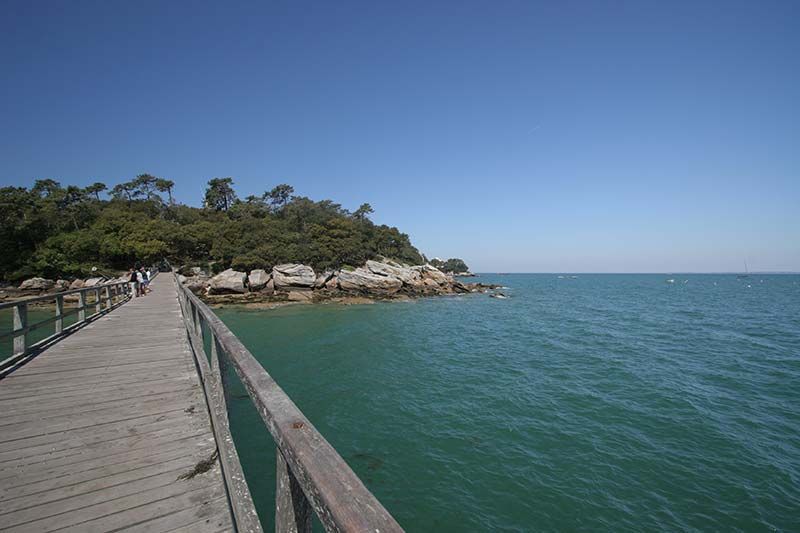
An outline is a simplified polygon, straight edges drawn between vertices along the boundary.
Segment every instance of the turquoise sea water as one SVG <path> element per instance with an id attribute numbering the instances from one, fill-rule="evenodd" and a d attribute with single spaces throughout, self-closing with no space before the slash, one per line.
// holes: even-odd
<path id="1" fill-rule="evenodd" d="M 507 286 L 507 301 L 474 295 L 352 306 L 330 305 L 290 307 L 267 311 L 219 310 L 221 316 L 401 524 L 409 531 L 678 531 L 800 531 L 800 275 L 754 275 L 743 281 L 731 275 L 580 275 L 576 280 L 552 275 L 506 275 L 481 278 Z M 274 446 L 240 390 L 232 399 L 234 429 L 247 474 L 267 530 L 271 528 L 274 492 Z"/>

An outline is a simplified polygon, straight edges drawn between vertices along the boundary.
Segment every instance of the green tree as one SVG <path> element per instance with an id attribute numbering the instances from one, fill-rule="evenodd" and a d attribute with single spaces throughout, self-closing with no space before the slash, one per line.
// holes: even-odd
<path id="1" fill-rule="evenodd" d="M 233 186 L 233 180 L 230 176 L 225 178 L 214 178 L 209 181 L 205 194 L 204 205 L 206 208 L 213 209 L 217 211 L 227 211 L 233 204 L 236 199 L 236 195 Z"/>
<path id="2" fill-rule="evenodd" d="M 99 194 L 107 189 L 107 187 L 104 183 L 100 182 L 96 182 L 91 185 L 87 186 L 84 190 L 88 195 L 94 195 L 96 200 L 100 200 Z"/>
<path id="3" fill-rule="evenodd" d="M 373 209 L 369 203 L 364 203 L 352 214 L 355 219 L 363 221 L 368 220 L 368 216 L 374 213 Z"/>
<path id="4" fill-rule="evenodd" d="M 51 197 L 58 193 L 61 189 L 60 183 L 51 179 L 41 179 L 35 181 L 34 185 L 31 190 L 31 192 L 41 197 Z"/>
<path id="5" fill-rule="evenodd" d="M 157 186 L 158 178 L 152 175 L 146 173 L 138 175 L 131 183 L 133 187 L 139 191 L 139 196 L 149 200 L 161 199 L 157 194 Z"/>
<path id="6" fill-rule="evenodd" d="M 81 205 L 87 200 L 87 194 L 84 189 L 74 186 L 68 186 L 59 197 L 57 204 L 59 209 L 69 217 L 73 223 L 75 230 L 80 230 L 78 220 L 82 213 Z"/>
<path id="7" fill-rule="evenodd" d="M 128 182 L 120 183 L 113 187 L 110 192 L 113 198 L 121 200 L 127 200 L 129 205 L 134 201 L 141 198 L 141 191 L 133 180 Z"/>
<path id="8" fill-rule="evenodd" d="M 154 185 L 157 191 L 168 194 L 168 204 L 173 205 L 174 203 L 172 191 L 174 187 L 174 183 L 173 181 L 161 178 L 157 178 Z"/>
<path id="9" fill-rule="evenodd" d="M 276 211 L 283 209 L 288 203 L 294 191 L 293 187 L 287 184 L 279 184 L 270 191 L 264 194 L 264 199 L 269 202 L 273 209 Z"/>

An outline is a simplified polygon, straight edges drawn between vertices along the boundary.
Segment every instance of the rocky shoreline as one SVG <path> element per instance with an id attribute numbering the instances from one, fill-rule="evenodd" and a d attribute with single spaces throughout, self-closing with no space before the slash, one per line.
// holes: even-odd
<path id="1" fill-rule="evenodd" d="M 489 292 L 491 296 L 497 296 L 498 285 L 462 282 L 456 277 L 475 276 L 470 273 L 447 274 L 429 264 L 411 266 L 384 259 L 380 261 L 368 261 L 359 268 L 346 267 L 317 273 L 309 266 L 297 263 L 276 265 L 269 270 L 255 269 L 247 272 L 228 269 L 214 276 L 209 275 L 200 267 L 185 266 L 178 269 L 178 281 L 213 307 L 233 305 L 255 308 L 269 308 L 294 303 L 321 303 L 326 302 L 348 304 L 369 303 L 382 300 L 408 300 L 422 297 Z M 36 277 L 25 280 L 17 287 L 3 287 L 0 291 L 0 301 L 7 301 L 34 295 L 62 292 L 68 290 L 94 286 L 114 281 L 126 281 L 125 276 L 116 278 L 94 277 L 83 280 L 53 280 Z"/>
<path id="2" fill-rule="evenodd" d="M 212 277 L 207 275 L 198 267 L 184 267 L 179 270 L 179 281 L 210 305 L 217 307 L 231 305 L 260 308 L 273 307 L 290 303 L 313 303 L 332 302 L 348 304 L 357 303 L 367 303 L 378 300 L 405 300 L 429 296 L 483 293 L 499 287 L 480 283 L 464 283 L 428 264 L 411 266 L 384 259 L 380 261 L 367 261 L 363 266 L 356 268 L 345 268 L 317 273 L 309 266 L 297 263 L 276 265 L 271 270 L 257 269 L 246 272 L 228 269 Z"/>

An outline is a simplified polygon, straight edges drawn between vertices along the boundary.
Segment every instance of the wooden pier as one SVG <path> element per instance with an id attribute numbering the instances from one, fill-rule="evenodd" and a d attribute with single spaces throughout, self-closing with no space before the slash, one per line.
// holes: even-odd
<path id="1" fill-rule="evenodd" d="M 171 275 L 163 275 L 153 280 L 153 292 L 144 297 L 135 298 L 55 344 L 0 382 L 0 530 L 41 532 L 67 528 L 77 531 L 108 531 L 125 526 L 150 531 L 166 531 L 184 527 L 189 531 L 219 531 L 233 528 L 218 461 L 209 472 L 187 479 L 180 478 L 215 453 L 216 446 L 201 385 L 187 338 Z"/>
<path id="2" fill-rule="evenodd" d="M 328 531 L 363 531 L 387 533 L 402 529 L 249 352 L 200 300 L 179 285 L 169 272 L 152 280 L 153 293 L 134 299 L 118 286 L 116 299 L 98 300 L 93 321 L 81 311 L 83 323 L 59 330 L 64 304 L 56 302 L 56 320 L 54 337 L 29 356 L 24 337 L 34 326 L 26 323 L 26 304 L 15 306 L 15 350 L 24 363 L 0 378 L 0 530 L 17 532 L 74 531 L 245 531 L 259 533 L 261 529 L 228 425 L 224 372 L 230 367 L 242 381 L 278 447 L 277 458 L 264 458 L 277 466 L 276 531 L 310 532 L 313 513 Z M 211 345 L 211 354 L 206 354 L 204 345 Z M 81 307 L 88 307 L 81 292 Z"/>

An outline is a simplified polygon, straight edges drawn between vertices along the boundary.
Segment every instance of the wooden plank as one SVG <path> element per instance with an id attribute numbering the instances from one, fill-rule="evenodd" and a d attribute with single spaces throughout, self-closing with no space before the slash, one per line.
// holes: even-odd
<path id="1" fill-rule="evenodd" d="M 159 491 L 162 498 L 153 500 L 153 495 L 140 496 L 136 495 L 113 502 L 121 506 L 127 506 L 121 511 L 108 512 L 108 508 L 92 509 L 84 509 L 84 514 L 99 514 L 105 512 L 106 514 L 90 521 L 83 521 L 58 530 L 65 532 L 98 532 L 115 531 L 119 529 L 142 526 L 149 521 L 156 522 L 162 520 L 172 514 L 187 510 L 193 510 L 194 517 L 202 517 L 208 512 L 203 509 L 210 507 L 210 504 L 224 497 L 224 492 L 217 488 L 202 487 L 183 492 L 173 487 L 167 487 Z M 234 531 L 229 517 L 226 521 L 227 531 Z M 76 521 L 71 517 L 66 516 L 68 523 Z M 19 531 L 37 531 L 34 529 L 23 529 Z M 44 529 L 43 531 L 50 531 L 53 529 Z"/>
<path id="2" fill-rule="evenodd" d="M 6 479 L 0 494 L 0 501 L 10 492 L 16 496 L 25 491 L 21 487 L 35 485 L 40 482 L 33 474 L 34 468 L 39 467 L 39 471 L 45 471 L 40 477 L 48 476 L 43 480 L 57 485 L 63 481 L 56 481 L 57 474 L 56 469 L 46 470 L 45 463 L 51 467 L 56 459 L 74 458 L 76 462 L 68 463 L 62 471 L 71 478 L 65 482 L 72 482 L 80 474 L 91 472 L 93 468 L 86 468 L 86 453 L 99 449 L 108 450 L 109 454 L 102 457 L 102 461 L 95 463 L 99 468 L 116 467 L 123 469 L 128 465 L 136 465 L 140 460 L 138 456 L 125 456 L 119 461 L 120 454 L 133 452 L 140 449 L 158 449 L 158 454 L 140 454 L 143 461 L 151 461 L 175 449 L 187 453 L 200 444 L 209 442 L 202 430 L 176 435 L 171 431 L 162 430 L 159 432 L 149 433 L 140 440 L 120 439 L 114 442 L 104 442 L 99 446 L 83 449 L 79 447 L 63 450 L 55 454 L 43 454 L 21 458 L 17 464 L 2 465 L 4 469 L 13 468 L 20 473 L 16 478 Z"/>
<path id="3" fill-rule="evenodd" d="M 107 466 L 94 471 L 86 471 L 64 478 L 48 479 L 42 482 L 21 487 L 6 493 L 11 496 L 3 499 L 0 520 L 6 514 L 60 500 L 130 483 L 134 481 L 148 478 L 166 472 L 179 472 L 175 477 L 192 469 L 197 462 L 209 456 L 208 447 L 201 453 L 188 453 L 182 448 L 173 449 L 156 457 L 150 456 L 143 459 L 151 463 L 143 466 L 128 462 L 123 465 Z"/>
<path id="4" fill-rule="evenodd" d="M 71 409 L 71 411 L 88 409 L 93 406 L 97 407 L 112 404 L 117 404 L 128 400 L 143 399 L 157 395 L 174 392 L 184 392 L 194 394 L 194 388 L 185 382 L 168 382 L 163 385 L 152 387 L 119 390 L 119 392 L 110 392 L 103 394 L 85 394 L 70 398 L 55 397 L 37 402 L 20 402 L 12 410 L 4 411 L 2 406 L 3 402 L 0 402 L 0 426 L 9 418 L 21 415 L 35 416 L 40 413 L 45 416 L 49 413 L 54 413 L 63 408 Z"/>
<path id="5" fill-rule="evenodd" d="M 104 449 L 91 452 L 65 455 L 57 459 L 50 461 L 33 462 L 4 470 L 2 483 L 9 490 L 32 483 L 64 476 L 73 476 L 80 473 L 111 465 L 127 464 L 148 457 L 156 457 L 160 454 L 170 452 L 174 449 L 183 449 L 186 453 L 190 453 L 196 448 L 202 448 L 213 442 L 205 436 L 191 433 L 172 435 L 153 440 L 152 444 L 128 450 L 120 449 L 108 450 Z M 158 450 L 159 445 L 164 448 Z"/>
<path id="6" fill-rule="evenodd" d="M 178 479 L 180 471 L 175 471 L 94 492 L 60 500 L 46 505 L 25 509 L 2 516 L 4 527 L 8 531 L 50 531 L 111 516 L 114 523 L 125 526 L 138 519 L 142 521 L 155 517 L 137 508 L 149 504 L 159 504 L 156 516 L 184 509 L 203 500 L 210 500 L 225 495 L 222 484 L 214 486 L 207 484 L 205 478 L 199 477 L 185 481 Z M 220 475 L 218 467 L 207 472 L 212 475 Z M 186 500 L 180 501 L 174 497 L 184 496 Z"/>
<path id="7" fill-rule="evenodd" d="M 119 421 L 109 424 L 102 428 L 88 427 L 57 432 L 47 433 L 0 443 L 0 451 L 6 452 L 46 445 L 51 446 L 55 449 L 67 448 L 71 439 L 86 443 L 95 442 L 139 435 L 140 431 L 144 433 L 154 428 L 167 424 L 176 424 L 184 413 L 176 411 L 164 416 L 160 414 L 153 414 L 138 418 Z M 207 420 L 202 420 L 203 428 L 207 424 Z"/>
<path id="8" fill-rule="evenodd" d="M 125 532 L 136 532 L 159 533 L 165 532 L 176 533 L 214 533 L 222 531 L 231 531 L 232 527 L 229 517 L 229 507 L 227 499 L 223 497 L 203 504 L 170 514 L 125 528 Z"/>
<path id="9" fill-rule="evenodd" d="M 153 395 L 147 395 L 131 398 L 125 398 L 107 402 L 86 404 L 79 408 L 74 408 L 66 404 L 48 409 L 23 412 L 0 417 L 0 432 L 10 427 L 18 427 L 23 424 L 52 427 L 57 427 L 56 421 L 60 424 L 83 421 L 90 417 L 95 417 L 95 420 L 101 420 L 108 416 L 121 415 L 125 416 L 129 413 L 144 412 L 151 407 L 157 407 L 162 408 L 166 404 L 170 405 L 183 402 L 184 409 L 191 405 L 191 399 L 195 397 L 195 391 L 188 389 L 164 392 Z"/>

